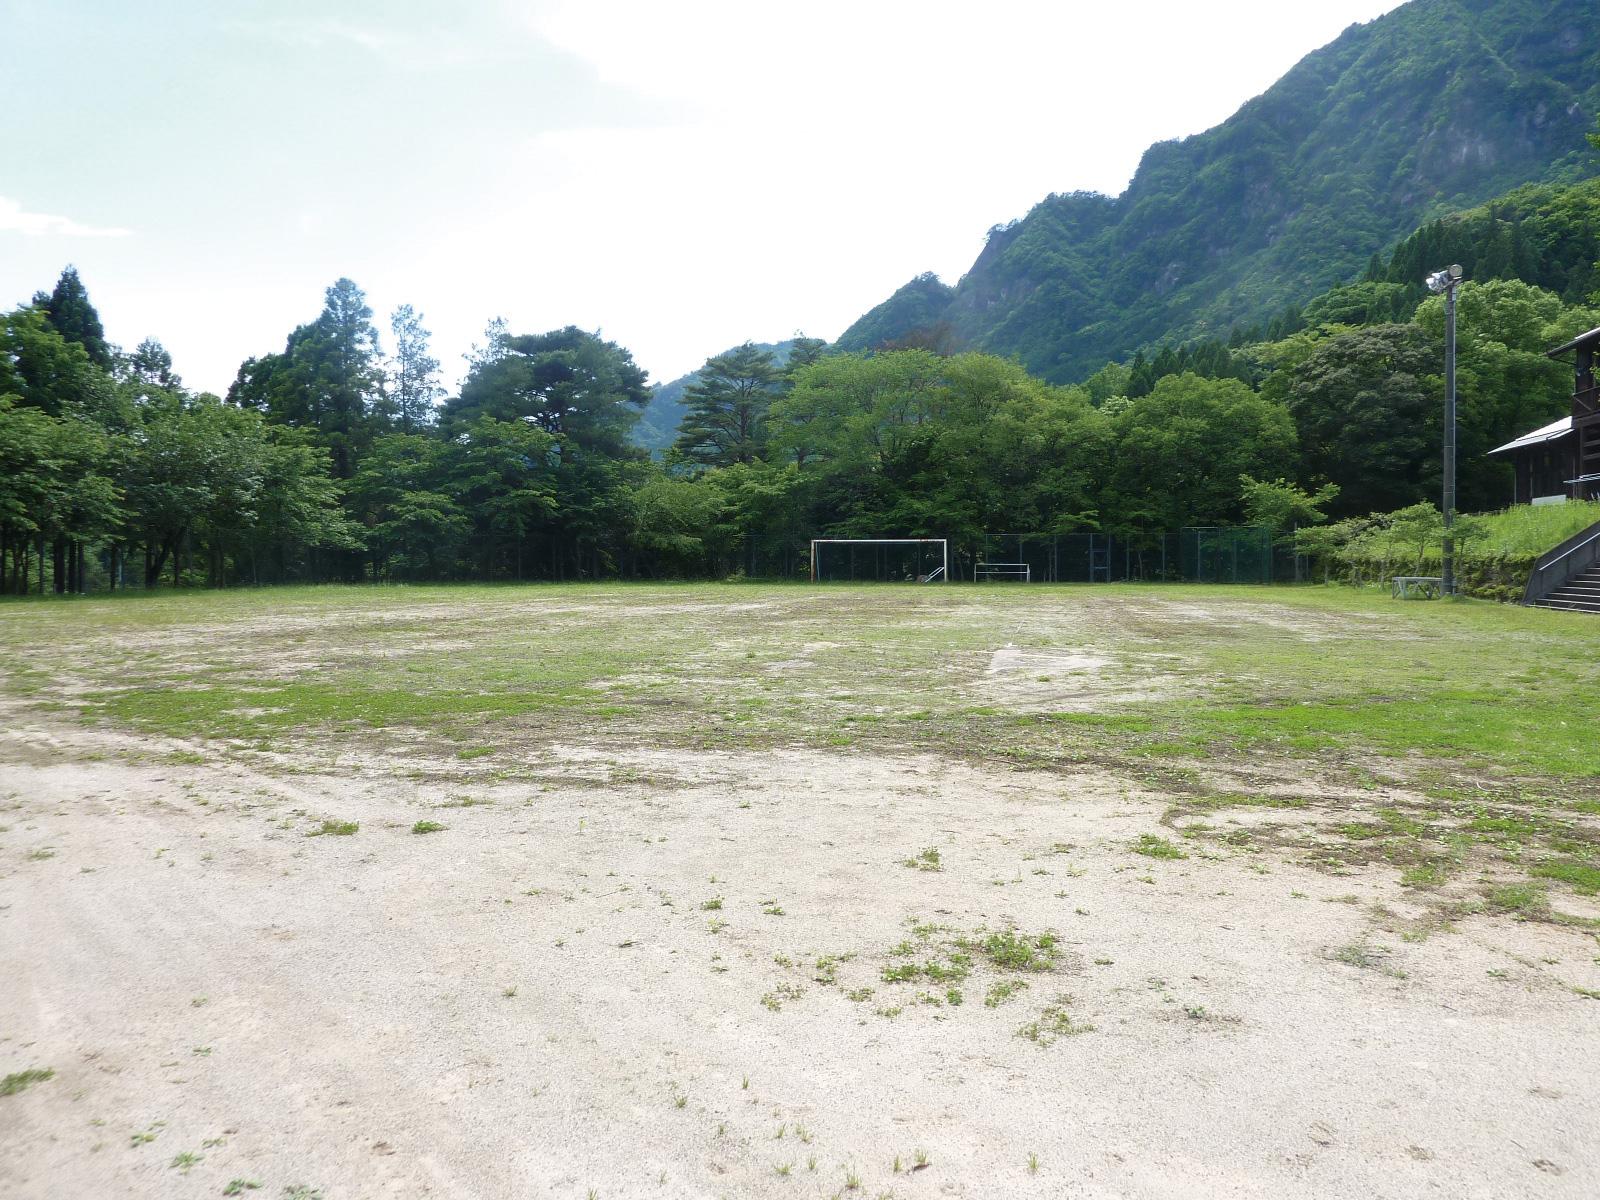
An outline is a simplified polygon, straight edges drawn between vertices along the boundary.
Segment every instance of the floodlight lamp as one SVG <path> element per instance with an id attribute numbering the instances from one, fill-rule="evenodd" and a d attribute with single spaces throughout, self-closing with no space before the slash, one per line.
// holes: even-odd
<path id="1" fill-rule="evenodd" d="M 1458 281 L 1462 279 L 1463 275 L 1463 267 L 1459 264 L 1453 264 L 1448 267 L 1448 272 L 1449 276 L 1452 281 Z"/>

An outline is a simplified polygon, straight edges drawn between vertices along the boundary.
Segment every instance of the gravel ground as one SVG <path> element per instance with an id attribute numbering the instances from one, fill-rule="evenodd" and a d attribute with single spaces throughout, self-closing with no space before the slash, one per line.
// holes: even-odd
<path id="1" fill-rule="evenodd" d="M 599 743 L 497 750 L 498 778 L 350 754 L 315 774 L 255 765 L 12 706 L 0 714 L 0 1074 L 48 1068 L 55 1076 L 0 1098 L 0 1195 L 23 1198 L 221 1196 L 231 1183 L 259 1197 L 1273 1197 L 1591 1197 L 1600 1193 L 1600 1078 L 1594 1071 L 1600 1004 L 1573 989 L 1600 990 L 1595 937 L 1574 928 L 1481 915 L 1418 941 L 1399 937 L 1410 902 L 1389 868 L 1336 876 L 1268 857 L 1194 848 L 1181 860 L 1132 853 L 1141 834 L 1162 835 L 1165 800 L 1106 772 L 1031 774 L 939 758 L 846 751 L 670 752 Z M 984 948 L 1011 931 L 1036 959 L 1015 970 Z M 325 819 L 358 823 L 355 833 L 309 836 Z M 883 978 L 933 961 L 948 977 Z"/>

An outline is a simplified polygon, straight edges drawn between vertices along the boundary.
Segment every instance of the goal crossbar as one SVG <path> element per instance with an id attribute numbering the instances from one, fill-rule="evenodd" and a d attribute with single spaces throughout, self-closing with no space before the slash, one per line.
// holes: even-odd
<path id="1" fill-rule="evenodd" d="M 940 547 L 940 565 L 927 574 L 919 577 L 919 582 L 949 581 L 948 540 L 943 538 L 813 538 L 811 542 L 811 582 L 819 581 L 819 547 L 831 545 L 867 546 L 900 545 L 927 545 Z"/>

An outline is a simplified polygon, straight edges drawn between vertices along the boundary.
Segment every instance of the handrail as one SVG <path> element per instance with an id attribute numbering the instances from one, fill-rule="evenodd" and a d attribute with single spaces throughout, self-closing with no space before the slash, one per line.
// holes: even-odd
<path id="1" fill-rule="evenodd" d="M 1536 604 L 1565 583 L 1575 574 L 1600 560 L 1600 521 L 1551 550 L 1537 562 L 1531 574 L 1522 600 L 1525 605 Z M 1572 562 L 1573 557 L 1587 550 L 1585 558 L 1574 566 Z M 1564 568 L 1553 577 L 1551 572 L 1559 565 Z"/>

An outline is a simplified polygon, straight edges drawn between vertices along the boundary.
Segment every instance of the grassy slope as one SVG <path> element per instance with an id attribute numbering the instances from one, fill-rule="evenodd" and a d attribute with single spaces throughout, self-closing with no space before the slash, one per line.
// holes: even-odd
<path id="1" fill-rule="evenodd" d="M 1473 521 L 1481 524 L 1484 535 L 1465 541 L 1461 548 L 1462 559 L 1469 562 L 1502 559 L 1536 559 L 1565 540 L 1600 521 L 1600 502 L 1537 506 L 1519 505 L 1499 512 L 1474 516 Z M 1394 560 L 1415 558 L 1417 550 L 1393 538 L 1374 538 L 1372 544 L 1375 555 L 1387 550 Z M 1439 563 L 1443 549 L 1435 539 L 1423 551 L 1422 562 Z"/>

